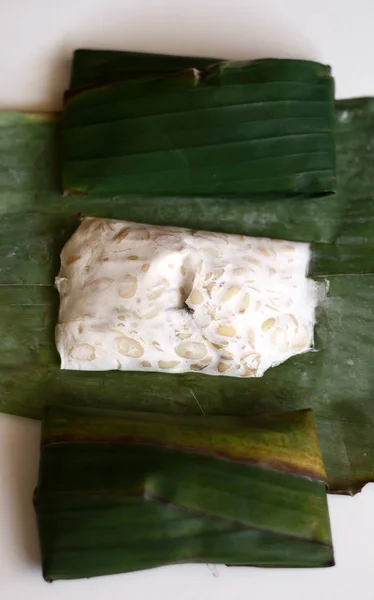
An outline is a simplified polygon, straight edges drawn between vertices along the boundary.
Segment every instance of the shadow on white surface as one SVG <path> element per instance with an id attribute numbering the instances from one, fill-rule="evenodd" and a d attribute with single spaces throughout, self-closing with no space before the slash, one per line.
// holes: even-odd
<path id="1" fill-rule="evenodd" d="M 4 526 L 9 529 L 9 552 L 14 556 L 14 564 L 18 563 L 19 567 L 40 565 L 40 556 L 35 515 L 33 505 L 33 495 L 37 480 L 40 434 L 40 426 L 38 422 L 25 419 L 17 419 L 17 427 L 11 426 L 15 418 L 1 415 L 6 425 L 1 428 L 2 442 L 2 450 L 1 457 L 3 461 L 0 480 L 2 501 L 1 505 L 4 522 Z M 1 532 L 4 537 L 4 531 L 1 526 Z"/>

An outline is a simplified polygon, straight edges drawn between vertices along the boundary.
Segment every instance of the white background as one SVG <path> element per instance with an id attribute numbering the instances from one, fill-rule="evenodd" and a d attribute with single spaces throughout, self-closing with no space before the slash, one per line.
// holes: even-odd
<path id="1" fill-rule="evenodd" d="M 125 49 L 238 58 L 276 56 L 317 59 L 333 66 L 338 98 L 374 94 L 374 0 L 0 0 L 0 107 L 9 109 L 56 110 L 61 107 L 62 93 L 68 82 L 71 51 L 77 47 Z M 369 485 L 356 498 L 330 497 L 329 502 L 337 566 L 329 569 L 311 570 L 275 570 L 202 565 L 161 568 L 146 572 L 71 582 L 44 583 L 41 576 L 35 523 L 31 499 L 37 477 L 39 422 L 0 415 L 0 600 L 103 600 L 142 600 L 150 597 L 154 600 L 261 600 L 275 597 L 279 600 L 340 599 L 374 600 L 374 485 Z"/>

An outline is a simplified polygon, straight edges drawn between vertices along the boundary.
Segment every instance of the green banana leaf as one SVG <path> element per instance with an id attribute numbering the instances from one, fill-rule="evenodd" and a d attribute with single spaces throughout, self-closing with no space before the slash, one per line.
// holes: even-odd
<path id="1" fill-rule="evenodd" d="M 155 54 L 136 52 L 97 50 L 85 49 L 77 49 L 73 54 L 70 89 L 97 86 L 113 82 L 156 73 L 161 74 L 173 73 L 191 68 L 204 70 L 211 65 L 222 61 L 222 59 Z"/>
<path id="2" fill-rule="evenodd" d="M 88 577 L 184 562 L 221 562 L 238 565 L 306 567 L 331 566 L 334 562 L 326 496 L 326 479 L 311 411 L 300 411 L 252 421 L 214 417 L 200 418 L 184 418 L 147 414 L 57 408 L 47 408 L 43 421 L 39 479 L 35 500 L 40 536 L 44 576 L 47 580 Z"/>
<path id="3" fill-rule="evenodd" d="M 227 195 L 234 197 L 279 198 L 288 194 L 300 196 L 330 192 L 335 190 L 334 87 L 329 68 L 318 63 L 285 59 L 265 59 L 243 63 L 218 63 L 201 72 L 193 68 L 179 73 L 122 81 L 81 92 L 68 100 L 64 109 L 62 125 L 62 181 L 65 194 L 122 194 L 145 193 L 152 195 L 212 196 Z"/>
<path id="4" fill-rule="evenodd" d="M 336 130 L 338 191 L 335 195 L 301 202 L 296 197 L 280 202 L 190 198 L 186 199 L 134 197 L 61 197 L 59 183 L 59 115 L 0 112 L 0 367 L 0 411 L 37 418 L 48 402 L 180 414 L 251 415 L 313 407 L 330 490 L 354 493 L 366 482 L 374 480 L 374 344 L 374 279 L 371 255 L 374 244 L 374 203 L 372 199 L 374 172 L 374 99 L 338 101 Z M 59 267 L 59 251 L 78 225 L 81 214 L 124 219 L 313 242 L 312 274 L 320 281 L 328 280 L 327 300 L 320 309 L 316 331 L 316 352 L 300 355 L 269 371 L 260 379 L 237 379 L 190 374 L 175 376 L 153 373 L 97 373 L 60 371 L 53 330 L 57 318 L 58 298 L 52 284 Z"/>

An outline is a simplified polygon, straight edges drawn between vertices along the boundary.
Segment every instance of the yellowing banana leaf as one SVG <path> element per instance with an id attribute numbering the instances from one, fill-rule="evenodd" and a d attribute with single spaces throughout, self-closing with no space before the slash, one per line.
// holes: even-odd
<path id="1" fill-rule="evenodd" d="M 313 407 L 330 490 L 354 493 L 366 482 L 374 479 L 374 370 L 374 307 L 373 303 L 374 283 L 371 250 L 374 246 L 374 204 L 372 197 L 374 174 L 374 99 L 338 101 L 336 130 L 338 190 L 336 195 L 304 201 L 291 197 L 281 202 L 227 199 L 122 197 L 103 196 L 61 197 L 59 177 L 59 116 L 0 112 L 0 367 L 0 411 L 40 418 L 42 409 L 48 402 L 180 414 L 250 415 Z M 267 372 L 263 378 L 246 380 L 207 377 L 199 374 L 172 377 L 168 375 L 111 372 L 99 373 L 60 371 L 53 330 L 57 317 L 57 294 L 52 286 L 59 266 L 59 251 L 78 225 L 81 214 L 255 235 L 313 242 L 312 275 L 329 283 L 327 302 L 320 309 L 316 330 L 316 352 L 300 355 Z"/>
<path id="2" fill-rule="evenodd" d="M 334 563 L 326 497 L 326 476 L 319 451 L 312 412 L 300 411 L 249 422 L 245 419 L 211 417 L 201 418 L 184 418 L 136 413 L 50 408 L 44 413 L 39 480 L 35 498 L 41 544 L 44 576 L 47 580 L 89 577 L 184 562 L 221 562 L 238 565 L 306 567 L 330 566 Z"/>
<path id="3" fill-rule="evenodd" d="M 288 194 L 307 195 L 328 193 L 335 189 L 334 88 L 329 68 L 318 63 L 285 59 L 265 59 L 244 63 L 218 63 L 201 72 L 193 68 L 178 73 L 127 80 L 84 91 L 68 100 L 64 109 L 62 127 L 62 184 L 66 194 L 119 194 L 146 193 L 152 195 L 189 195 L 246 197 L 256 195 L 265 198 L 279 198 Z"/>

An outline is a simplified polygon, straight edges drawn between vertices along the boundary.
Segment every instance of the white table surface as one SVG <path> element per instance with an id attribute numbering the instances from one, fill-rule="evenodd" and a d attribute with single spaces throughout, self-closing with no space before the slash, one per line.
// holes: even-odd
<path id="1" fill-rule="evenodd" d="M 58 110 L 61 106 L 62 93 L 68 82 L 71 52 L 76 47 L 120 49 L 245 58 L 276 56 L 316 59 L 331 64 L 335 73 L 337 97 L 374 95 L 374 0 L 0 0 L 0 109 Z M 40 427 L 38 422 L 0 414 L 0 600 L 123 600 L 128 599 L 177 600 L 263 600 L 277 596 L 279 600 L 340 599 L 374 600 L 374 485 L 370 484 L 354 498 L 330 496 L 329 501 L 330 513 L 337 566 L 329 569 L 307 570 L 283 570 L 242 568 L 208 565 L 189 565 L 156 569 L 145 572 L 70 582 L 46 583 L 42 580 L 35 521 L 31 499 L 37 476 Z"/>

